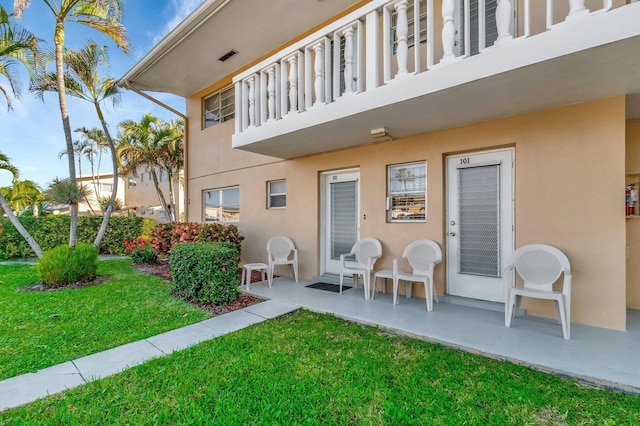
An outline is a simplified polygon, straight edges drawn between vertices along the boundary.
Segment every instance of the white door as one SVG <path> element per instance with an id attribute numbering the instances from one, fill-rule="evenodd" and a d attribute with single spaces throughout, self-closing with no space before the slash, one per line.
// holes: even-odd
<path id="1" fill-rule="evenodd" d="M 322 210 L 321 231 L 322 273 L 335 274 L 340 274 L 339 258 L 341 254 L 348 253 L 359 238 L 359 170 L 348 170 L 326 173 L 322 175 Z"/>
<path id="2" fill-rule="evenodd" d="M 447 290 L 449 294 L 459 296 L 505 303 L 505 291 L 502 276 L 505 263 L 514 250 L 513 204 L 513 149 L 507 149 L 447 157 Z"/>

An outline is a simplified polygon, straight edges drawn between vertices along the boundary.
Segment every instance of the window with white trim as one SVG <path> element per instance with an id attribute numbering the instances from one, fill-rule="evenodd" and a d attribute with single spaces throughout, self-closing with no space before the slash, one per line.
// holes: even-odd
<path id="1" fill-rule="evenodd" d="M 203 129 L 233 119 L 235 116 L 235 90 L 233 85 L 219 91 L 204 99 L 203 104 Z"/>
<path id="2" fill-rule="evenodd" d="M 268 208 L 273 209 L 286 208 L 286 180 L 268 181 Z"/>
<path id="3" fill-rule="evenodd" d="M 204 222 L 239 222 L 240 215 L 239 196 L 239 186 L 224 188 L 203 191 L 203 211 Z"/>
<path id="4" fill-rule="evenodd" d="M 411 163 L 388 166 L 388 196 L 387 200 L 388 218 L 388 222 L 424 222 L 426 219 L 426 162 Z"/>
<path id="5" fill-rule="evenodd" d="M 169 172 L 165 169 L 161 169 L 160 172 L 160 182 L 165 182 L 169 180 L 168 173 Z"/>

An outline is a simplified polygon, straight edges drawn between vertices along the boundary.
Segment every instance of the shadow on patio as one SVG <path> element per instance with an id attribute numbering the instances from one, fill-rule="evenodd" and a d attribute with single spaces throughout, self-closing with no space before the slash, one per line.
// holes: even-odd
<path id="1" fill-rule="evenodd" d="M 365 301 L 362 286 L 344 291 L 342 295 L 329 291 L 307 288 L 312 282 L 301 280 L 297 283 L 287 278 L 276 278 L 271 289 L 266 282 L 251 284 L 249 292 L 244 285 L 241 290 L 257 296 L 294 304 L 313 311 L 333 314 L 344 319 L 388 329 L 396 333 L 432 341 L 497 358 L 506 359 L 546 371 L 574 377 L 590 384 L 640 394 L 640 369 L 637 364 L 640 354 L 640 311 L 628 310 L 627 331 L 624 332 L 572 323 L 571 340 L 564 340 L 560 324 L 554 320 L 530 316 L 520 316 L 512 322 L 511 329 L 504 326 L 504 305 L 487 302 L 468 304 L 463 300 L 442 295 L 432 312 L 427 312 L 424 298 L 407 298 L 399 295 L 400 305 L 392 305 L 392 294 L 377 293 L 374 300 Z"/>

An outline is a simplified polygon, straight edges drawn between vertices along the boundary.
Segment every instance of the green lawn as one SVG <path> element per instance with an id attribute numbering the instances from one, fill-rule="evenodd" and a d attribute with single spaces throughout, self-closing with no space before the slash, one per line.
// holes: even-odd
<path id="1" fill-rule="evenodd" d="M 353 324 L 328 315 L 300 311 L 201 344 L 164 358 L 156 359 L 112 377 L 0 414 L 0 425 L 45 424 L 160 424 L 164 425 L 205 424 L 392 424 L 492 425 L 515 424 L 574 424 L 621 425 L 640 424 L 640 397 L 583 387 L 580 383 L 513 364 L 446 348 L 436 344 L 391 335 L 377 328 Z"/>
<path id="2" fill-rule="evenodd" d="M 18 288 L 35 284 L 38 280 L 33 265 L 0 265 L 0 380 L 60 363 L 138 340 L 208 318 L 209 314 L 169 295 L 170 284 L 158 278 L 138 273 L 130 267 L 130 260 L 119 260 L 101 261 L 97 274 L 110 276 L 111 280 L 105 283 L 88 287 L 51 292 L 18 292 Z"/>

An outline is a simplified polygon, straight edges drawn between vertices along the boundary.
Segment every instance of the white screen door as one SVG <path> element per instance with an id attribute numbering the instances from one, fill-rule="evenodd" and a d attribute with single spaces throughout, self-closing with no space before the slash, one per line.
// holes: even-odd
<path id="1" fill-rule="evenodd" d="M 447 288 L 449 294 L 459 296 L 500 302 L 504 302 L 505 292 L 502 276 L 505 263 L 513 251 L 513 150 L 504 150 L 452 156 L 447 158 Z"/>
<path id="2" fill-rule="evenodd" d="M 341 254 L 348 253 L 359 238 L 359 171 L 351 171 L 327 173 L 323 175 L 323 209 L 322 232 L 323 273 L 340 274 L 339 258 Z"/>

